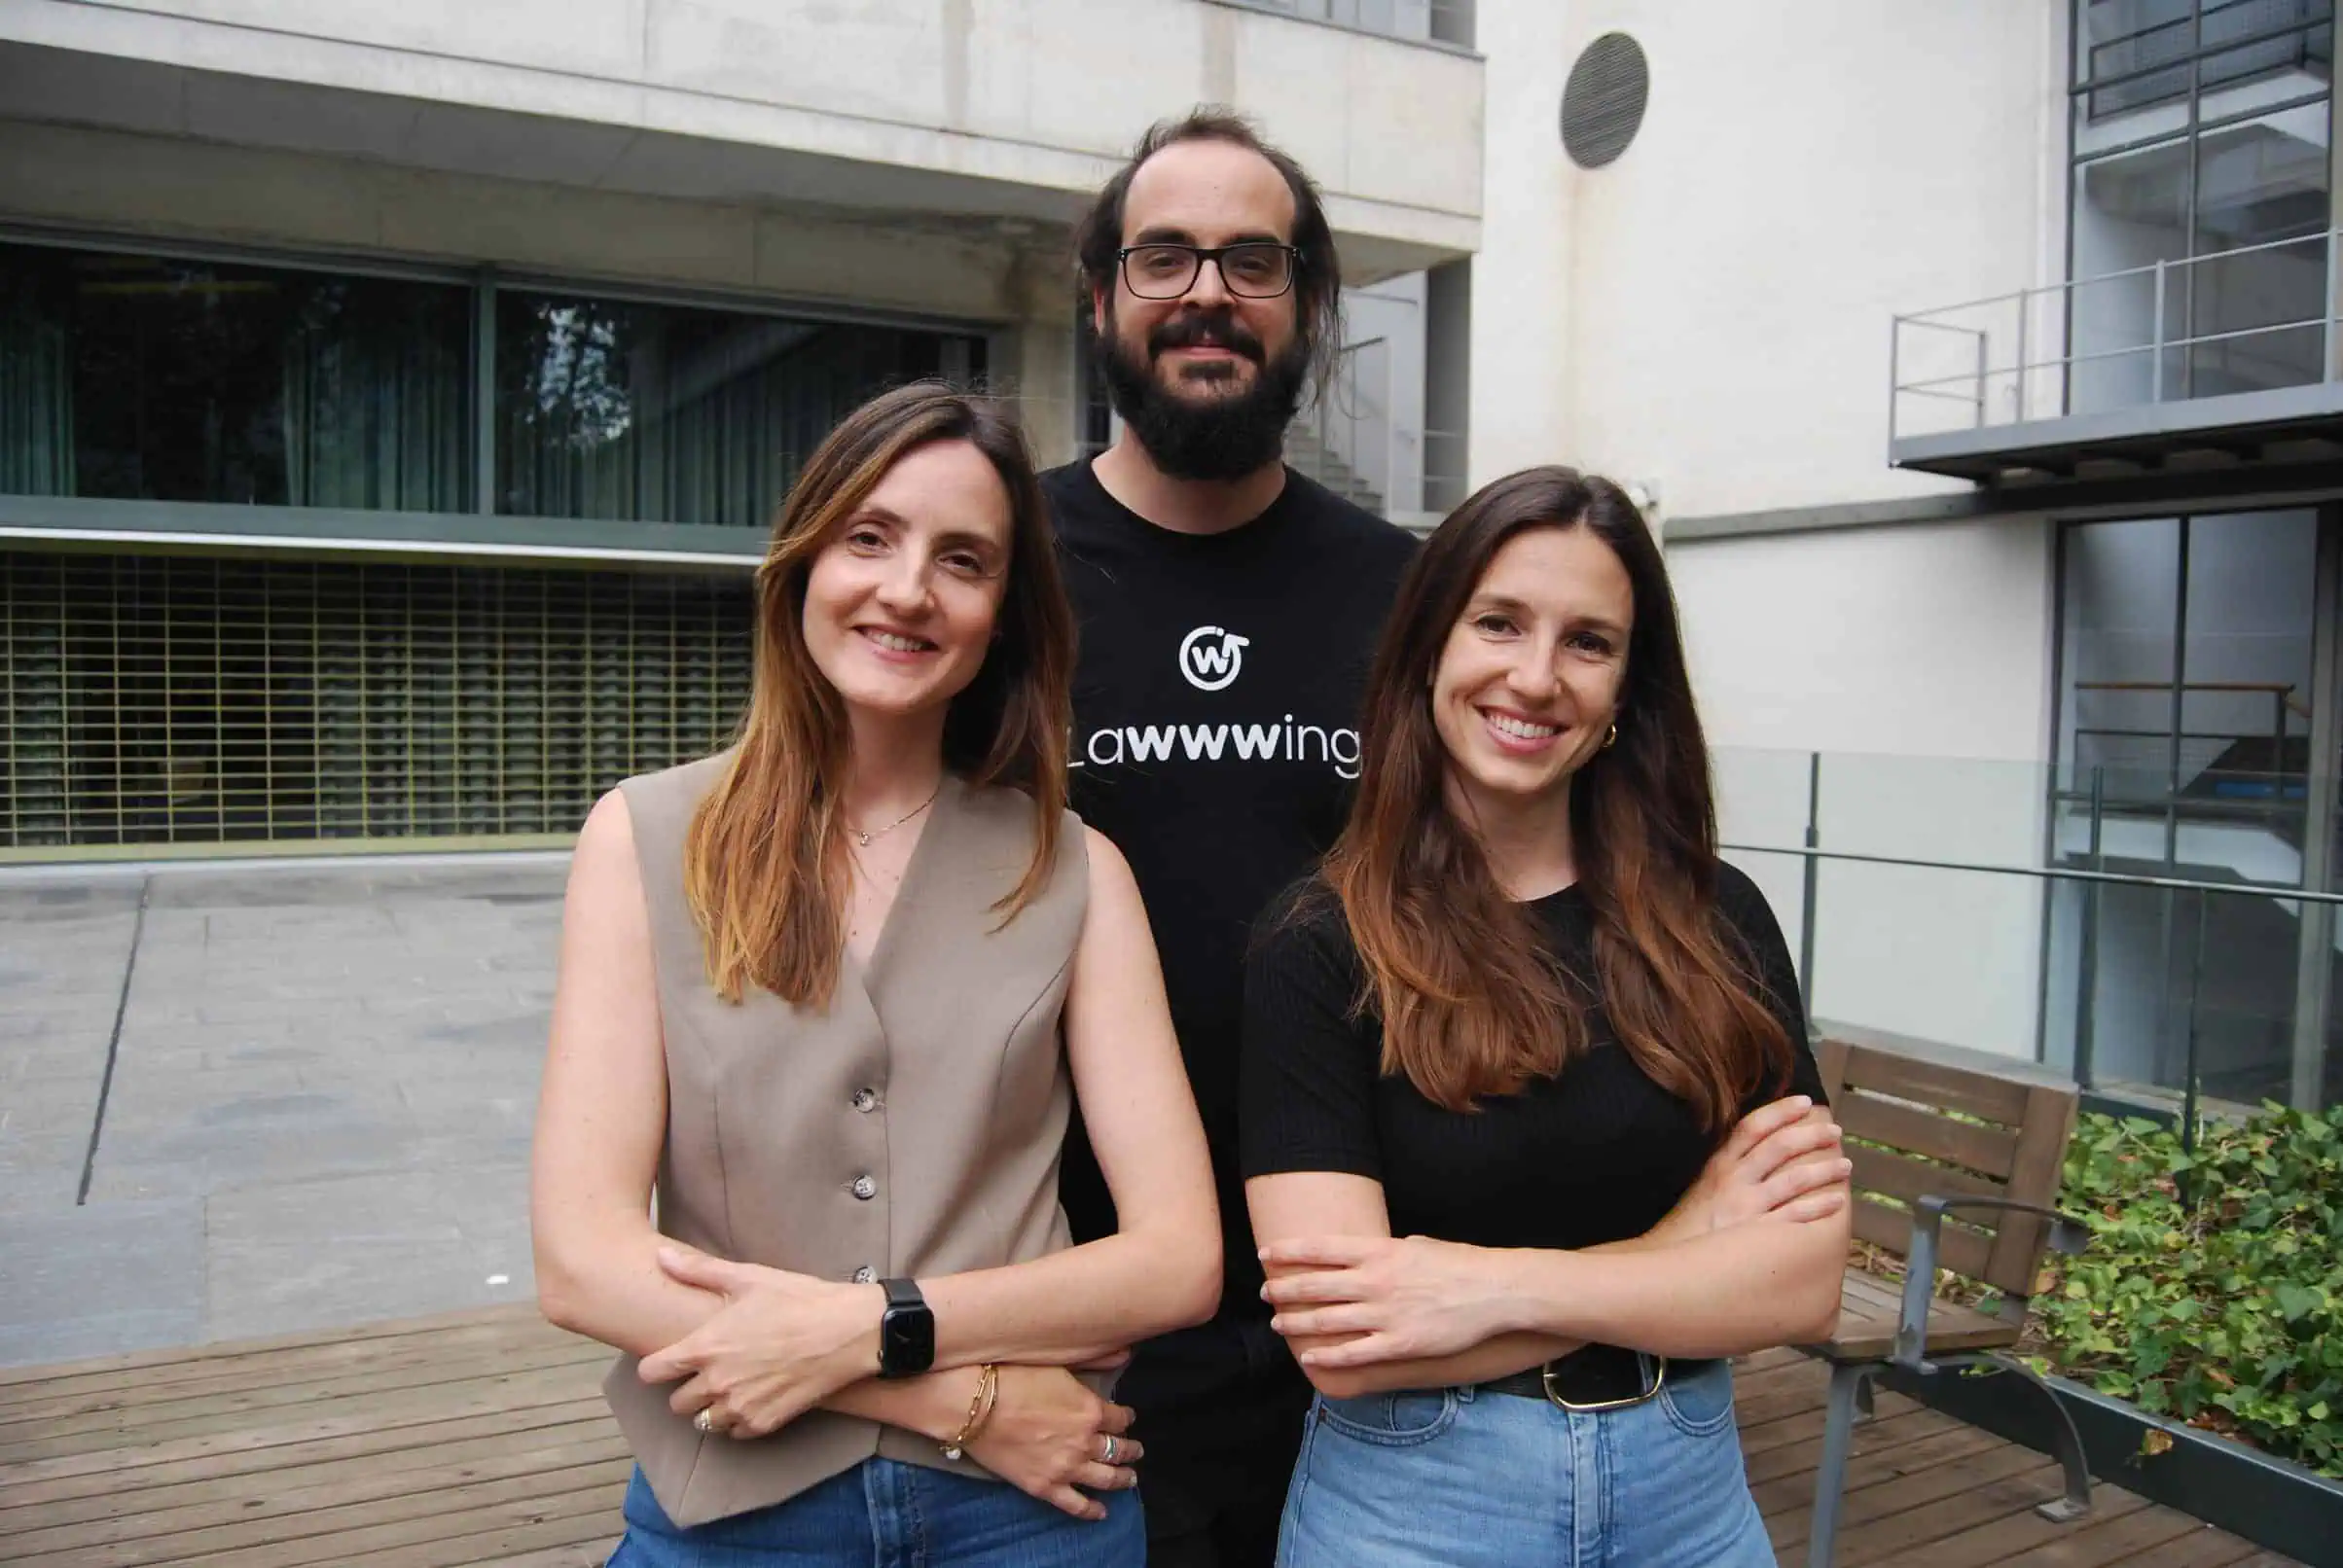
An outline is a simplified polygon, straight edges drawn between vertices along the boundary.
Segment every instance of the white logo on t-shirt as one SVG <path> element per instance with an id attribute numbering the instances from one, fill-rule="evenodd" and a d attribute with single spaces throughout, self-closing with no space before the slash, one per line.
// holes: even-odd
<path id="1" fill-rule="evenodd" d="M 1242 668 L 1242 652 L 1248 644 L 1248 639 L 1212 624 L 1193 629 L 1181 643 L 1178 653 L 1179 667 L 1184 678 L 1199 690 L 1212 692 L 1224 689 L 1236 680 Z"/>

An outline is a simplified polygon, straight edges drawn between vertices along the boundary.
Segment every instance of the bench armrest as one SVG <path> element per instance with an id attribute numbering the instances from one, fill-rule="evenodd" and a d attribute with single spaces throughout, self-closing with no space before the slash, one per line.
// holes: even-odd
<path id="1" fill-rule="evenodd" d="M 1941 1224 L 1948 1209 L 1984 1209 L 2035 1215 L 2051 1221 L 2047 1244 L 2053 1250 L 2069 1256 L 2081 1254 L 2089 1244 L 2090 1232 L 2085 1222 L 2051 1208 L 2005 1198 L 1923 1195 L 1914 1206 L 1906 1273 L 1892 1358 L 1893 1364 L 1921 1373 L 1932 1371 L 1927 1360 L 1926 1331 L 1934 1285 Z"/>

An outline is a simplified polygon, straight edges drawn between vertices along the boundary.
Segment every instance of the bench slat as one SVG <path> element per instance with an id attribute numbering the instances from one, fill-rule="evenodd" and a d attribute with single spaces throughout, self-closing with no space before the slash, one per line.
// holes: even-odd
<path id="1" fill-rule="evenodd" d="M 2062 1183 L 2065 1155 L 2076 1118 L 2078 1095 L 2071 1087 L 2043 1086 L 2030 1089 L 2030 1103 L 2008 1187 L 2012 1199 L 2054 1208 Z M 1988 1264 L 1978 1276 L 2013 1297 L 2031 1297 L 2046 1239 L 2044 1223 L 2031 1216 L 2011 1215 L 2001 1228 Z"/>
<path id="2" fill-rule="evenodd" d="M 1915 1158 L 1850 1142 L 1843 1151 L 1855 1166 L 1852 1181 L 1856 1191 L 1884 1194 L 1913 1205 L 1923 1196 L 1965 1196 L 2001 1197 L 2005 1191 L 2001 1183 L 1949 1166 L 1929 1164 Z M 1962 1215 L 1963 1222 L 1982 1230 L 1999 1229 L 2000 1218 L 1994 1211 L 1980 1210 Z"/>
<path id="3" fill-rule="evenodd" d="M 2008 1127 L 2020 1126 L 2029 1106 L 2031 1087 L 2025 1083 L 1859 1045 L 1848 1044 L 1841 1082 L 1847 1087 L 1920 1104 L 1962 1112 Z"/>
<path id="4" fill-rule="evenodd" d="M 1957 1164 L 1992 1177 L 2006 1178 L 2015 1164 L 2018 1136 L 2002 1128 L 1956 1121 L 1931 1112 L 1855 1089 L 1847 1089 L 1830 1108 L 1846 1134 L 1879 1143 L 1900 1151 Z"/>

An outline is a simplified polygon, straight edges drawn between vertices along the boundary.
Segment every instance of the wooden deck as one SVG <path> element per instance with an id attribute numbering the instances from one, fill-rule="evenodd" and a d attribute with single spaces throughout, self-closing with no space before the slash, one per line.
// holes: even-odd
<path id="1" fill-rule="evenodd" d="M 67 1367 L 0 1371 L 0 1562 L 99 1568 L 154 1563 L 253 1568 L 359 1564 L 372 1568 L 584 1568 L 600 1562 L 619 1532 L 618 1503 L 630 1461 L 597 1393 L 609 1352 L 548 1328 L 520 1308 L 258 1342 L 129 1356 Z M 2059 1487 L 2047 1459 L 1885 1393 L 1875 1421 L 1857 1431 L 1839 1564 L 2030 1568 L 2285 1568 L 2289 1561 L 2113 1488 L 2100 1488 L 2094 1515 L 2074 1525 L 2050 1525 L 2031 1511 Z M 1821 1429 L 1822 1370 L 1781 1351 L 1755 1358 L 1743 1370 L 1738 1400 L 1750 1479 L 1784 1564 L 1801 1564 Z"/>

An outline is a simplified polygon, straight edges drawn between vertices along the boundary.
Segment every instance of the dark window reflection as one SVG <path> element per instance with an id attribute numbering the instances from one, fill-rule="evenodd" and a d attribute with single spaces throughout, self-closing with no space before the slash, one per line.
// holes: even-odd
<path id="1" fill-rule="evenodd" d="M 2304 942 L 2302 906 L 2276 893 L 2305 883 L 2306 812 L 2315 763 L 2310 744 L 2319 518 L 2305 509 L 2071 525 L 2065 535 L 2060 777 L 2055 823 L 2058 856 L 2067 867 L 2272 890 L 2264 893 L 2200 895 L 2149 887 L 2062 883 L 2053 894 L 2050 985 L 2074 1045 L 2051 1050 L 2104 1089 L 2178 1093 L 2193 1079 L 2204 1094 L 2244 1104 L 2289 1096 L 2301 961 L 2332 964 L 2343 986 L 2343 960 L 2324 939 Z"/>
<path id="2" fill-rule="evenodd" d="M 497 296 L 497 510 L 517 515 L 764 527 L 805 459 L 845 413 L 885 386 L 934 374 L 964 381 L 983 373 L 984 340 L 979 337 L 504 291 Z"/>
<path id="3" fill-rule="evenodd" d="M 460 287 L 36 247 L 0 246 L 0 492 L 99 497 L 430 511 L 467 506 L 470 441 L 468 293 Z"/>

